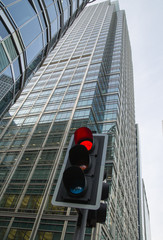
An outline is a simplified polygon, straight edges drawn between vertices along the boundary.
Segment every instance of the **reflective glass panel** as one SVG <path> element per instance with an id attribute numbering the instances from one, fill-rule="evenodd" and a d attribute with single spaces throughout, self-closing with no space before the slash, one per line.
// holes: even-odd
<path id="1" fill-rule="evenodd" d="M 9 67 L 2 73 L 4 74 L 0 75 L 0 82 L 4 83 L 3 84 L 4 85 L 6 84 L 4 84 L 5 82 L 8 86 L 9 83 L 10 85 L 13 84 L 12 74 L 11 73 L 11 68 Z"/>
<path id="2" fill-rule="evenodd" d="M 9 63 L 7 56 L 1 43 L 0 45 L 0 57 L 1 55 L 0 60 L 0 73 L 6 66 L 7 68 L 7 66 Z"/>
<path id="3" fill-rule="evenodd" d="M 48 6 L 53 3 L 53 0 L 44 0 L 45 5 Z"/>
<path id="4" fill-rule="evenodd" d="M 0 36 L 2 39 L 9 35 L 9 33 L 7 29 L 3 23 L 1 19 L 0 20 Z"/>
<path id="5" fill-rule="evenodd" d="M 57 32 L 57 21 L 54 21 L 51 25 L 51 36 L 53 37 Z"/>
<path id="6" fill-rule="evenodd" d="M 27 55 L 27 63 L 29 64 L 37 55 L 42 49 L 43 47 L 42 35 L 40 35 L 27 49 L 26 51 Z"/>
<path id="7" fill-rule="evenodd" d="M 42 13 L 40 13 L 40 17 L 43 29 L 44 28 L 45 30 L 46 26 L 44 17 Z"/>
<path id="8" fill-rule="evenodd" d="M 13 60 L 18 56 L 16 55 L 18 55 L 14 44 L 12 39 L 11 36 L 9 37 L 4 41 L 5 45 L 5 48 L 6 46 L 8 53 L 9 51 L 9 55 L 12 61 Z"/>
<path id="9" fill-rule="evenodd" d="M 38 0 L 34 0 L 34 2 L 36 6 L 38 12 L 41 12 L 40 4 Z"/>
<path id="10" fill-rule="evenodd" d="M 15 2 L 15 0 L 2 0 L 2 1 L 5 5 L 12 4 L 10 3 Z"/>
<path id="11" fill-rule="evenodd" d="M 0 90 L 1 88 L 0 94 L 0 98 L 4 97 L 5 95 L 5 97 L 2 102 L 1 100 L 0 106 L 0 110 L 1 110 L 7 106 L 7 105 L 11 99 L 12 97 L 11 91 L 10 93 L 9 90 L 13 90 L 11 88 L 13 84 L 13 81 L 10 67 L 9 67 L 2 73 L 4 74 L 0 75 Z M 8 91 L 8 95 L 7 93 Z"/>
<path id="12" fill-rule="evenodd" d="M 67 8 L 68 4 L 67 5 L 67 0 L 63 0 L 61 1 L 62 3 L 63 9 Z"/>
<path id="13" fill-rule="evenodd" d="M 73 0 L 73 13 L 76 11 L 77 7 L 77 0 Z"/>
<path id="14" fill-rule="evenodd" d="M 37 17 L 35 18 L 31 21 L 29 22 L 20 29 L 21 35 L 22 33 L 23 40 L 26 46 L 37 36 L 38 36 L 41 31 L 41 28 Z"/>
<path id="15" fill-rule="evenodd" d="M 57 17 L 55 8 L 53 4 L 51 5 L 47 8 L 47 10 L 49 15 L 50 21 L 51 22 L 55 20 L 56 18 Z"/>
<path id="16" fill-rule="evenodd" d="M 20 75 L 20 64 L 18 58 L 13 62 L 14 71 L 15 77 L 16 80 Z"/>
<path id="17" fill-rule="evenodd" d="M 15 21 L 18 26 L 20 26 L 35 15 L 36 14 L 34 10 L 28 1 L 24 0 L 17 2 L 13 5 L 9 6 L 8 9 L 11 14 L 11 15 Z"/>

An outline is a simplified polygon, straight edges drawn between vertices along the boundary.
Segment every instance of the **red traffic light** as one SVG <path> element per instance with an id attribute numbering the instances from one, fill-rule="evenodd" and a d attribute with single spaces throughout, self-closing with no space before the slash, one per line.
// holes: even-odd
<path id="1" fill-rule="evenodd" d="M 77 144 L 84 145 L 87 149 L 89 152 L 92 148 L 93 144 L 93 135 L 90 129 L 86 127 L 82 127 L 78 129 L 77 129 L 74 134 L 74 138 L 75 144 Z"/>

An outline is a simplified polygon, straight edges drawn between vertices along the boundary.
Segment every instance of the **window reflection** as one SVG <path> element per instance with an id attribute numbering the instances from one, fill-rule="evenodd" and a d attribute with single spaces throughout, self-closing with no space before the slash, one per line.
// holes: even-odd
<path id="1" fill-rule="evenodd" d="M 1 88 L 0 94 L 0 98 L 3 97 L 4 97 L 2 101 L 1 99 L 0 108 L 0 112 L 2 112 L 7 106 L 11 100 L 13 96 L 13 92 L 12 94 L 13 88 L 13 81 L 11 72 L 11 68 L 9 66 L 0 76 L 0 90 Z"/>
<path id="2" fill-rule="evenodd" d="M 48 14 L 49 14 L 50 22 L 53 22 L 57 17 L 55 8 L 53 4 L 51 5 L 47 8 Z"/>
<path id="3" fill-rule="evenodd" d="M 17 239 L 28 240 L 30 237 L 31 231 L 27 230 L 18 229 L 12 228 L 9 233 L 8 235 L 8 239 Z"/>
<path id="4" fill-rule="evenodd" d="M 0 45 L 0 57 L 1 55 L 0 62 L 0 72 L 4 70 L 5 68 L 5 66 L 6 68 L 9 63 L 9 61 L 6 54 L 4 49 L 1 43 Z"/>
<path id="5" fill-rule="evenodd" d="M 31 5 L 30 5 L 28 1 L 24 0 L 17 2 L 13 5 L 9 6 L 8 9 L 11 14 L 11 15 L 14 19 L 17 25 L 20 26 L 31 18 L 36 14 L 34 10 Z M 26 9 L 25 14 L 24 13 L 24 9 Z"/>
<path id="6" fill-rule="evenodd" d="M 53 3 L 53 0 L 44 0 L 45 5 L 48 6 Z"/>
<path id="7" fill-rule="evenodd" d="M 6 5 L 10 4 L 16 1 L 14 0 L 2 0 L 2 2 Z"/>
<path id="8" fill-rule="evenodd" d="M 0 17 L 0 35 L 2 39 L 9 35 L 9 33 L 2 20 L 1 19 Z"/>
<path id="9" fill-rule="evenodd" d="M 41 12 L 41 9 L 40 4 L 38 0 L 33 0 L 36 6 L 38 12 Z"/>
<path id="10" fill-rule="evenodd" d="M 36 37 L 38 36 L 41 31 L 40 23 L 39 22 L 37 17 L 33 19 L 25 25 L 20 29 L 21 35 L 22 33 L 23 40 L 26 46 Z"/>
<path id="11" fill-rule="evenodd" d="M 4 41 L 5 45 L 5 47 L 6 47 L 12 61 L 13 60 L 18 56 L 16 55 L 18 55 L 14 44 L 12 39 L 11 36 L 9 37 Z"/>
<path id="12" fill-rule="evenodd" d="M 57 28 L 57 21 L 54 21 L 51 25 L 51 37 L 55 36 L 55 34 L 56 34 L 58 29 Z"/>
<path id="13" fill-rule="evenodd" d="M 15 79 L 19 79 L 18 78 L 20 75 L 20 65 L 18 57 L 13 63 L 14 70 L 15 78 Z"/>
<path id="14" fill-rule="evenodd" d="M 76 11 L 77 7 L 77 0 L 73 0 L 73 13 Z"/>
<path id="15" fill-rule="evenodd" d="M 27 63 L 29 64 L 38 54 L 42 49 L 43 48 L 43 44 L 42 35 L 40 35 L 37 39 L 33 41 L 31 45 L 27 48 L 26 52 L 27 54 Z"/>
<path id="16" fill-rule="evenodd" d="M 2 81 L 3 87 L 4 88 L 5 84 L 6 82 L 6 84 L 9 89 L 9 85 L 10 87 L 12 83 L 13 84 L 12 76 L 11 72 L 11 68 L 9 66 L 0 76 L 0 85 Z"/>
<path id="17" fill-rule="evenodd" d="M 47 28 L 46 27 L 45 20 L 43 14 L 38 15 L 40 16 L 41 21 L 43 29 Z"/>
<path id="18" fill-rule="evenodd" d="M 64 25 L 66 23 L 70 15 L 70 7 L 67 0 L 62 0 L 62 5 L 64 12 Z"/>

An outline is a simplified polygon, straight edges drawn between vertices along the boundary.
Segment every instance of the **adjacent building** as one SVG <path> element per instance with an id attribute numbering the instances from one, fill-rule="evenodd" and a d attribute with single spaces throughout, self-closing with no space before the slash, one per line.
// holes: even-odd
<path id="1" fill-rule="evenodd" d="M 55 46 L 57 42 L 74 20 L 87 3 L 87 0 L 34 0 L 29 1 L 23 0 L 14 0 L 10 1 L 6 0 L 2 0 L 0 3 L 0 76 L 0 118 L 19 96 L 24 86 L 36 71 L 50 51 Z"/>
<path id="2" fill-rule="evenodd" d="M 137 175 L 138 193 L 138 225 L 139 239 L 142 240 L 151 240 L 151 236 L 150 221 L 150 216 L 147 198 L 144 181 L 142 178 L 142 174 L 141 159 L 140 149 L 139 136 L 139 129 L 137 123 L 136 126 L 136 136 L 137 162 Z"/>
<path id="3" fill-rule="evenodd" d="M 76 19 L 46 58 L 22 92 L 19 98 L 16 102 L 4 116 L 0 126 L 0 239 L 21 239 L 40 240 L 44 239 L 67 240 L 72 240 L 77 218 L 76 210 L 72 208 L 58 207 L 51 204 L 52 197 L 70 138 L 76 129 L 83 126 L 87 126 L 93 131 L 99 133 L 107 133 L 109 138 L 107 150 L 106 167 L 107 178 L 110 188 L 106 221 L 104 225 L 97 224 L 96 228 L 87 228 L 84 240 L 139 240 L 138 197 L 138 174 L 137 141 L 135 121 L 133 75 L 131 50 L 126 20 L 125 12 L 118 9 L 118 5 L 108 1 L 96 4 L 88 4 Z"/>
<path id="4" fill-rule="evenodd" d="M 142 179 L 142 206 L 143 206 L 142 210 L 142 214 L 143 218 L 142 216 L 143 221 L 142 223 L 143 225 L 142 224 L 143 234 L 143 240 L 151 240 L 151 233 L 150 220 L 150 216 L 148 204 L 146 192 L 144 182 Z"/>

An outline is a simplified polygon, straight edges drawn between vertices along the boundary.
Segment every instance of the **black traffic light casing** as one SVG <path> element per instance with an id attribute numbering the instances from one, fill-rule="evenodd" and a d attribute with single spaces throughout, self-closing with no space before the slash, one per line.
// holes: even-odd
<path id="1" fill-rule="evenodd" d="M 107 144 L 108 136 L 105 134 L 92 134 L 92 141 L 89 136 L 89 139 L 93 145 L 87 149 L 84 145 L 80 145 L 88 141 L 83 137 L 81 142 L 76 135 L 71 137 L 69 145 L 66 153 L 65 158 L 58 180 L 54 193 L 52 200 L 52 205 L 71 207 L 82 209 L 93 209 L 91 210 L 99 209 L 100 205 L 102 191 L 106 152 L 107 148 Z M 76 130 L 75 135 L 77 131 Z"/>
<path id="2" fill-rule="evenodd" d="M 106 219 L 107 213 L 107 203 L 103 202 L 106 201 L 107 201 L 109 194 L 109 184 L 105 182 L 103 182 L 102 187 L 101 198 L 102 202 L 100 203 L 100 207 L 96 210 L 89 210 L 88 212 L 87 223 L 87 227 L 96 227 L 96 223 L 99 223 L 104 224 Z M 105 176 L 106 177 L 105 175 L 103 180 L 105 180 Z"/>
<path id="3" fill-rule="evenodd" d="M 96 227 L 96 223 L 99 223 L 104 224 L 106 219 L 107 209 L 107 204 L 105 203 L 100 203 L 100 207 L 96 210 L 89 210 L 88 212 L 87 223 L 87 227 Z"/>

